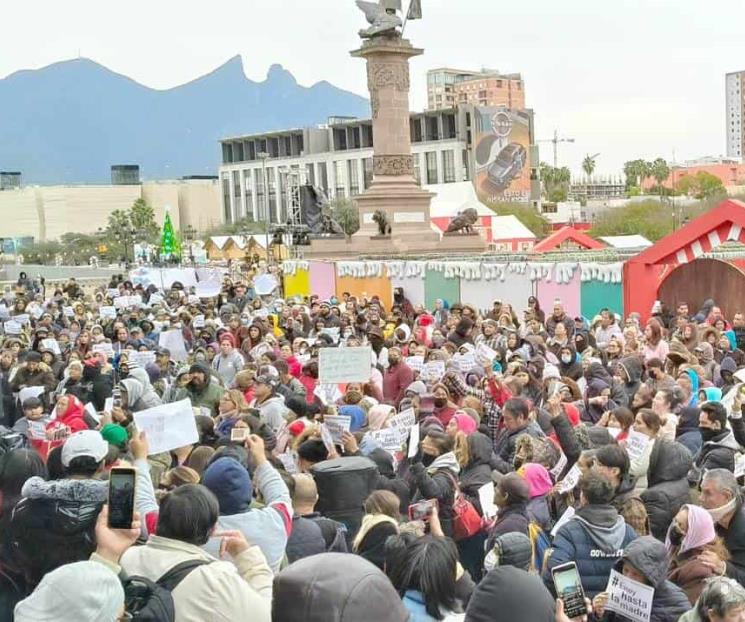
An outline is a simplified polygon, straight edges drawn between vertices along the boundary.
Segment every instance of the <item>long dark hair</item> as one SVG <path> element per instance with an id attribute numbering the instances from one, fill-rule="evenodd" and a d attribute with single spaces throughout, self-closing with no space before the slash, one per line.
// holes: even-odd
<path id="1" fill-rule="evenodd" d="M 387 560 L 386 571 L 394 587 L 402 594 L 407 590 L 415 590 L 420 592 L 424 598 L 426 611 L 432 617 L 437 620 L 443 620 L 442 611 L 454 611 L 458 605 L 456 594 L 456 569 L 458 558 L 458 552 L 453 540 L 426 535 L 413 541 L 402 541 L 406 548 L 395 555 L 389 555 Z"/>
<path id="2" fill-rule="evenodd" d="M 36 451 L 25 449 L 16 449 L 3 455 L 0 461 L 0 490 L 2 498 L 0 521 L 4 522 L 9 519 L 14 506 L 20 498 L 23 485 L 30 477 L 37 476 L 47 479 L 48 475 L 46 466 Z"/>

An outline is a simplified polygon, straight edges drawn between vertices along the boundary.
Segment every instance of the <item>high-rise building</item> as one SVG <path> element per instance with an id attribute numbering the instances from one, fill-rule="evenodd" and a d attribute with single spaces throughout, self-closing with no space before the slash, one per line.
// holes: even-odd
<path id="1" fill-rule="evenodd" d="M 428 109 L 433 110 L 453 107 L 458 104 L 471 104 L 477 106 L 502 106 L 514 110 L 521 110 L 525 108 L 524 84 L 520 73 L 502 74 L 498 70 L 485 69 L 474 71 L 447 68 L 439 68 L 427 71 Z"/>
<path id="2" fill-rule="evenodd" d="M 741 159 L 745 156 L 745 129 L 743 125 L 745 121 L 745 70 L 726 74 L 726 117 L 727 157 Z"/>

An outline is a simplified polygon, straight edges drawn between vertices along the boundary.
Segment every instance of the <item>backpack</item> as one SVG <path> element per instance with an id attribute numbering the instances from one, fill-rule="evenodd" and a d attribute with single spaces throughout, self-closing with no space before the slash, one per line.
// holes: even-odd
<path id="1" fill-rule="evenodd" d="M 140 576 L 125 577 L 122 581 L 125 594 L 125 610 L 134 622 L 175 622 L 175 606 L 171 593 L 190 572 L 200 566 L 211 563 L 210 561 L 194 559 L 183 562 L 173 567 L 155 582 Z"/>
<path id="2" fill-rule="evenodd" d="M 528 526 L 528 534 L 532 548 L 532 566 L 540 575 L 542 572 L 546 555 L 551 547 L 551 541 L 549 537 L 540 526 L 535 522 L 530 522 Z"/>
<path id="3" fill-rule="evenodd" d="M 28 448 L 29 444 L 26 436 L 13 431 L 13 430 L 0 425 L 0 456 L 9 453 L 14 450 Z"/>

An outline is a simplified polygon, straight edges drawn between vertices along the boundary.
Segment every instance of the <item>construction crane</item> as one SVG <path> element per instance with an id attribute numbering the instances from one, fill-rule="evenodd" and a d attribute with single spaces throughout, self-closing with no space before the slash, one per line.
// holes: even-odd
<path id="1" fill-rule="evenodd" d="M 553 144 L 553 164 L 554 168 L 558 168 L 558 143 L 564 142 L 569 143 L 574 143 L 576 139 L 572 138 L 567 138 L 565 137 L 559 138 L 557 129 L 554 131 L 553 139 L 545 139 L 536 141 L 539 143 L 545 143 L 549 142 Z"/>

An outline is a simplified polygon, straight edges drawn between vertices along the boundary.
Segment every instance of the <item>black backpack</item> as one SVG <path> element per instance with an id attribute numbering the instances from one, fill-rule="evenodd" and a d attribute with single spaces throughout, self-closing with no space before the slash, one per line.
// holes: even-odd
<path id="1" fill-rule="evenodd" d="M 171 593 L 190 572 L 200 566 L 211 563 L 210 561 L 194 559 L 183 562 L 173 567 L 155 582 L 143 577 L 137 576 L 125 577 L 122 581 L 125 594 L 125 611 L 130 614 L 133 621 L 140 622 L 175 622 L 175 606 Z"/>

